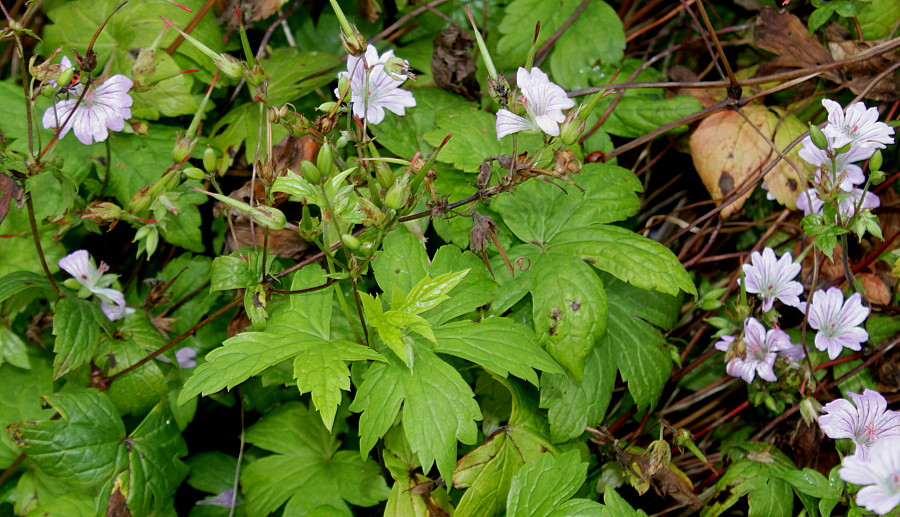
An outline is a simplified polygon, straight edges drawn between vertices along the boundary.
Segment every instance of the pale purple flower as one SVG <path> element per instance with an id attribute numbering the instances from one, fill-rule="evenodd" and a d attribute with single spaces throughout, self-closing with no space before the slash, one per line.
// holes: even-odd
<path id="1" fill-rule="evenodd" d="M 125 120 L 131 117 L 131 107 L 133 100 L 128 92 L 133 86 L 132 80 L 123 75 L 115 75 L 85 94 L 81 103 L 76 110 L 77 97 L 62 100 L 45 110 L 42 121 L 45 128 L 56 128 L 67 121 L 73 110 L 74 114 L 69 121 L 59 132 L 60 140 L 72 129 L 79 141 L 86 145 L 107 140 L 108 130 L 119 131 L 124 129 Z"/>
<path id="2" fill-rule="evenodd" d="M 226 508 L 232 508 L 233 502 L 236 506 L 233 489 L 229 489 L 214 496 L 206 498 L 196 503 L 197 506 L 214 506 Z"/>
<path id="3" fill-rule="evenodd" d="M 496 130 L 498 140 L 510 134 L 522 131 L 541 131 L 551 136 L 560 136 L 560 123 L 564 122 L 566 117 L 561 110 L 573 108 L 576 102 L 568 97 L 564 89 L 550 81 L 548 75 L 536 67 L 532 68 L 530 72 L 521 66 L 517 73 L 517 84 L 522 93 L 523 99 L 522 103 L 526 111 L 527 119 L 519 116 L 506 109 L 500 109 L 497 113 Z"/>
<path id="4" fill-rule="evenodd" d="M 892 437 L 879 440 L 873 446 L 868 459 L 855 455 L 844 458 L 839 475 L 844 481 L 858 485 L 867 485 L 858 492 L 856 498 L 856 503 L 877 514 L 882 515 L 889 513 L 900 504 L 900 437 Z"/>
<path id="5" fill-rule="evenodd" d="M 405 108 L 416 106 L 416 101 L 411 92 L 400 88 L 406 78 L 401 76 L 393 76 L 385 70 L 385 64 L 392 59 L 396 59 L 392 49 L 379 56 L 375 47 L 369 45 L 364 56 L 360 58 L 348 56 L 348 71 L 339 73 L 339 78 L 349 79 L 353 114 L 364 119 L 370 124 L 377 124 L 383 121 L 385 114 L 385 109 L 401 116 L 405 115 Z M 340 98 L 341 94 L 337 88 L 334 94 Z"/>
<path id="6" fill-rule="evenodd" d="M 838 202 L 838 211 L 840 216 L 845 219 L 849 219 L 855 215 L 862 196 L 862 202 L 859 209 L 873 209 L 880 206 L 880 198 L 876 195 L 872 193 L 861 189 L 854 188 L 849 191 L 849 195 Z M 803 211 L 806 216 L 812 213 L 819 214 L 823 214 L 824 201 L 820 198 L 816 189 L 812 188 L 800 193 L 797 199 L 797 208 Z"/>
<path id="7" fill-rule="evenodd" d="M 792 343 L 790 347 L 784 350 L 779 351 L 778 355 L 786 360 L 790 366 L 796 368 L 800 366 L 801 362 L 805 359 L 807 355 L 805 347 L 801 344 L 794 344 Z"/>
<path id="8" fill-rule="evenodd" d="M 183 347 L 176 351 L 175 356 L 179 367 L 183 369 L 187 369 L 196 367 L 196 363 L 195 359 L 197 355 L 197 351 L 190 347 Z"/>
<path id="9" fill-rule="evenodd" d="M 845 303 L 841 290 L 835 287 L 830 287 L 827 291 L 819 290 L 813 293 L 809 307 L 809 325 L 818 331 L 815 338 L 816 349 L 826 351 L 832 360 L 838 357 L 844 347 L 859 352 L 862 343 L 868 339 L 868 333 L 858 326 L 869 316 L 870 309 L 862 306 L 861 296 L 857 293 L 849 297 Z M 806 312 L 806 302 L 800 304 L 799 310 Z"/>
<path id="10" fill-rule="evenodd" d="M 825 150 L 816 147 L 808 135 L 802 142 L 803 146 L 798 154 L 802 158 L 819 169 L 819 175 L 827 171 L 829 181 L 833 184 L 840 178 L 840 189 L 849 191 L 859 184 L 865 182 L 865 176 L 861 168 L 853 163 L 870 158 L 874 152 L 875 148 L 867 148 L 856 146 L 851 147 L 847 152 L 834 155 L 834 148 L 831 144 L 832 138 L 826 137 L 829 142 L 829 148 Z"/>
<path id="11" fill-rule="evenodd" d="M 58 265 L 72 276 L 88 291 L 101 299 L 101 308 L 105 315 L 112 321 L 119 319 L 135 311 L 127 308 L 123 292 L 108 287 L 115 279 L 115 275 L 104 275 L 109 267 L 102 261 L 99 267 L 94 266 L 89 254 L 86 250 L 78 250 L 59 260 Z"/>
<path id="12" fill-rule="evenodd" d="M 70 60 L 67 56 L 63 56 L 60 61 L 60 72 L 73 68 L 73 66 Z M 76 97 L 80 95 L 84 85 L 80 82 L 70 89 L 69 88 L 70 95 L 76 96 Z M 56 80 L 51 80 L 47 82 L 55 88 L 61 88 L 69 85 L 59 85 Z"/>
<path id="13" fill-rule="evenodd" d="M 885 148 L 887 144 L 891 144 L 895 141 L 890 135 L 894 134 L 894 129 L 886 124 L 878 121 L 879 113 L 875 107 L 867 109 L 862 102 L 855 103 L 848 107 L 845 113 L 839 103 L 828 99 L 823 99 L 822 104 L 828 112 L 828 123 L 823 130 L 824 134 L 834 139 L 833 144 L 837 149 L 852 142 L 854 147 L 875 148 Z"/>
<path id="14" fill-rule="evenodd" d="M 864 460 L 869 459 L 869 451 L 878 440 L 889 437 L 900 436 L 900 412 L 888 410 L 886 400 L 880 393 L 866 388 L 862 395 L 852 392 L 848 393 L 854 404 L 845 399 L 838 399 L 829 403 L 822 408 L 825 413 L 817 419 L 819 424 L 825 434 L 833 439 L 850 438 L 856 445 L 855 454 Z"/>
<path id="15" fill-rule="evenodd" d="M 736 355 L 730 359 L 726 367 L 727 373 L 734 377 L 741 377 L 746 383 L 751 383 L 757 374 L 761 379 L 771 382 L 777 381 L 773 367 L 779 351 L 786 350 L 792 345 L 786 333 L 777 329 L 772 329 L 767 332 L 764 326 L 757 320 L 753 318 L 747 318 L 744 323 L 743 341 L 744 345 L 744 350 L 742 354 Z M 730 336 L 723 336 L 722 341 L 716 342 L 715 347 L 719 350 L 727 351 L 735 339 Z"/>
<path id="16" fill-rule="evenodd" d="M 781 300 L 784 304 L 795 307 L 800 304 L 799 296 L 804 291 L 801 283 L 793 280 L 800 272 L 801 268 L 800 264 L 794 263 L 789 252 L 784 254 L 781 258 L 776 260 L 774 251 L 767 247 L 761 255 L 758 251 L 751 253 L 751 264 L 744 264 L 743 268 L 746 290 L 749 293 L 759 294 L 763 301 L 762 310 L 767 312 L 771 309 L 775 299 Z"/>

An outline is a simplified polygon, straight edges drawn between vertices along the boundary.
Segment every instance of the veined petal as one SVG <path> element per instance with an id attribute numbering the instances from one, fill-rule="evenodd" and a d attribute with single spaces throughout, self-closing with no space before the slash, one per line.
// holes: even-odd
<path id="1" fill-rule="evenodd" d="M 93 292 L 101 276 L 97 268 L 91 263 L 90 256 L 86 250 L 78 250 L 57 261 L 58 265 L 77 280 L 81 284 Z"/>
<path id="2" fill-rule="evenodd" d="M 559 124 L 566 120 L 562 110 L 572 108 L 575 104 L 574 100 L 570 99 L 561 87 L 551 82 L 546 74 L 536 67 L 532 68 L 530 72 L 520 67 L 517 74 L 517 83 L 525 98 L 525 107 L 527 112 L 541 130 L 550 136 L 560 136 Z"/>
<path id="3" fill-rule="evenodd" d="M 497 139 L 500 140 L 507 135 L 523 131 L 533 131 L 538 129 L 536 126 L 524 118 L 517 115 L 505 109 L 500 109 L 497 113 L 496 129 L 497 135 Z"/>

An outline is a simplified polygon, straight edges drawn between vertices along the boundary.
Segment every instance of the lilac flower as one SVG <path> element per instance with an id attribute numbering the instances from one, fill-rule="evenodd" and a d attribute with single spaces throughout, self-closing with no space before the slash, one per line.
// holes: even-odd
<path id="1" fill-rule="evenodd" d="M 83 250 L 78 250 L 59 260 L 58 265 L 69 274 L 88 291 L 101 299 L 101 308 L 105 315 L 112 321 L 119 319 L 135 311 L 127 308 L 123 292 L 108 287 L 115 279 L 115 275 L 104 275 L 109 267 L 102 261 L 99 267 L 95 267 L 87 251 Z"/>
<path id="2" fill-rule="evenodd" d="M 784 350 L 779 351 L 778 356 L 783 358 L 787 361 L 789 365 L 795 368 L 798 368 L 807 355 L 805 347 L 801 344 L 794 344 L 792 343 L 790 347 Z"/>
<path id="3" fill-rule="evenodd" d="M 130 78 L 116 74 L 86 94 L 77 109 L 78 97 L 65 99 L 48 108 L 44 113 L 42 121 L 45 128 L 56 128 L 68 121 L 58 132 L 61 140 L 72 128 L 79 141 L 86 145 L 107 140 L 108 130 L 119 131 L 124 129 L 125 120 L 131 117 L 131 106 L 133 101 L 128 92 L 134 86 Z M 69 115 L 75 111 L 69 121 Z"/>
<path id="4" fill-rule="evenodd" d="M 880 206 L 880 198 L 876 195 L 870 192 L 854 188 L 849 191 L 849 195 L 838 202 L 838 211 L 840 216 L 845 219 L 849 219 L 855 215 L 861 196 L 862 202 L 859 209 L 873 209 Z M 819 214 L 823 214 L 824 201 L 820 198 L 816 189 L 812 188 L 800 193 L 797 199 L 797 208 L 803 211 L 806 216 L 812 213 Z"/>
<path id="5" fill-rule="evenodd" d="M 197 351 L 190 347 L 183 347 L 176 351 L 175 356 L 179 367 L 183 369 L 187 369 L 196 367 L 196 363 L 195 359 L 197 355 Z"/>
<path id="6" fill-rule="evenodd" d="M 879 113 L 875 107 L 867 109 L 862 102 L 855 103 L 848 107 L 845 113 L 839 103 L 828 99 L 823 99 L 822 104 L 828 112 L 828 123 L 823 130 L 824 134 L 834 139 L 833 144 L 837 149 L 853 142 L 854 147 L 873 148 L 885 148 L 887 144 L 891 144 L 895 141 L 890 135 L 894 134 L 894 129 L 886 124 L 878 121 Z"/>
<path id="7" fill-rule="evenodd" d="M 766 247 L 761 254 L 755 251 L 751 255 L 751 264 L 743 264 L 743 269 L 747 292 L 759 294 L 763 301 L 762 310 L 767 312 L 771 309 L 775 299 L 779 299 L 787 305 L 797 307 L 800 303 L 799 296 L 803 291 L 802 283 L 792 280 L 800 273 L 801 265 L 793 262 L 791 253 L 786 253 L 777 261 L 773 249 Z"/>
<path id="8" fill-rule="evenodd" d="M 773 382 L 777 380 L 774 371 L 773 366 L 777 358 L 777 352 L 788 349 L 792 346 L 790 339 L 785 332 L 775 329 L 767 331 L 761 323 L 753 318 L 747 318 L 744 323 L 743 342 L 745 346 L 744 352 L 731 358 L 728 363 L 726 369 L 727 373 L 734 377 L 741 377 L 746 383 L 751 383 L 756 375 L 766 381 Z M 730 346 L 734 342 L 734 338 L 730 336 L 723 336 L 722 340 L 716 343 L 715 347 L 719 350 L 728 351 Z"/>
<path id="9" fill-rule="evenodd" d="M 383 121 L 385 114 L 385 109 L 401 116 L 405 115 L 405 108 L 416 106 L 416 101 L 411 92 L 400 88 L 406 78 L 390 74 L 386 71 L 385 66 L 388 61 L 397 61 L 392 49 L 379 56 L 375 47 L 369 45 L 364 56 L 360 58 L 348 56 L 348 71 L 339 73 L 339 78 L 349 79 L 353 114 L 364 119 L 371 124 L 377 124 Z M 335 95 L 340 97 L 341 93 L 335 88 Z"/>
<path id="10" fill-rule="evenodd" d="M 877 514 L 882 515 L 889 513 L 900 504 L 900 437 L 892 437 L 878 440 L 872 449 L 868 459 L 855 455 L 844 458 L 839 475 L 845 481 L 859 485 L 867 485 L 858 492 L 856 498 L 856 503 Z"/>
<path id="11" fill-rule="evenodd" d="M 848 192 L 857 185 L 865 181 L 865 176 L 861 168 L 853 163 L 870 158 L 874 152 L 875 148 L 867 148 L 856 146 L 851 147 L 847 152 L 834 155 L 834 148 L 831 144 L 832 138 L 826 137 L 829 142 L 828 150 L 820 149 L 813 144 L 811 139 L 808 135 L 802 142 L 804 147 L 798 152 L 799 156 L 822 171 L 828 171 L 829 181 L 833 184 L 840 178 L 840 188 Z"/>
<path id="12" fill-rule="evenodd" d="M 526 111 L 527 119 L 517 115 L 506 109 L 500 109 L 497 113 L 496 129 L 498 141 L 507 135 L 522 131 L 542 131 L 551 136 L 560 136 L 560 124 L 566 120 L 562 110 L 572 108 L 575 104 L 574 100 L 570 99 L 561 87 L 549 81 L 549 76 L 536 67 L 532 68 L 530 72 L 520 66 L 517 73 L 517 84 L 521 91 L 524 98 L 522 102 Z"/>
<path id="13" fill-rule="evenodd" d="M 60 61 L 60 72 L 74 68 L 70 60 L 67 56 L 63 56 Z M 83 84 L 79 82 L 72 87 L 68 89 L 71 95 L 80 96 L 81 92 L 83 88 Z M 51 80 L 47 82 L 55 88 L 61 88 L 69 86 L 67 85 L 59 85 L 56 80 Z"/>
<path id="14" fill-rule="evenodd" d="M 234 493 L 233 489 L 229 489 L 214 496 L 208 497 L 196 503 L 197 506 L 214 506 L 226 508 L 233 508 L 232 504 L 234 500 Z"/>
<path id="15" fill-rule="evenodd" d="M 830 359 L 836 359 L 844 347 L 859 352 L 862 343 L 868 339 L 868 333 L 858 326 L 868 317 L 870 310 L 861 304 L 861 296 L 857 293 L 851 296 L 844 302 L 843 295 L 839 288 L 831 287 L 827 291 L 819 290 L 813 293 L 809 307 L 809 325 L 818 331 L 815 338 L 816 348 L 823 351 L 827 350 Z M 800 304 L 799 310 L 806 312 L 806 302 Z"/>
<path id="16" fill-rule="evenodd" d="M 853 400 L 855 405 L 844 399 L 837 399 L 822 407 L 825 413 L 817 419 L 819 424 L 826 435 L 833 439 L 850 438 L 856 445 L 855 454 L 864 460 L 869 459 L 869 451 L 878 440 L 894 436 L 900 436 L 900 412 L 888 410 L 885 398 L 879 393 L 873 390 L 866 389 L 862 395 L 850 392 L 848 394 Z"/>

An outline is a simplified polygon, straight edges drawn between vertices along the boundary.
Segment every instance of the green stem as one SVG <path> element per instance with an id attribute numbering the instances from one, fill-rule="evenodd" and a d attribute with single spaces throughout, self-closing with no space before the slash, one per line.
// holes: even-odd
<path id="1" fill-rule="evenodd" d="M 36 250 L 39 257 L 42 268 L 51 285 L 58 296 L 62 296 L 62 293 L 48 267 L 42 247 L 35 217 L 34 212 L 33 202 L 30 194 L 26 196 L 26 201 L 27 209 L 31 231 Z"/>

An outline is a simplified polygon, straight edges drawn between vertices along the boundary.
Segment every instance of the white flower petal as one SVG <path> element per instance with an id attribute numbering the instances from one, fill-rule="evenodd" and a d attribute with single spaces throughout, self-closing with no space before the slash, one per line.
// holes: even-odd
<path id="1" fill-rule="evenodd" d="M 500 140 L 507 135 L 523 131 L 533 131 L 537 129 L 533 124 L 524 118 L 517 115 L 505 109 L 500 109 L 497 113 L 496 127 L 497 139 Z"/>

